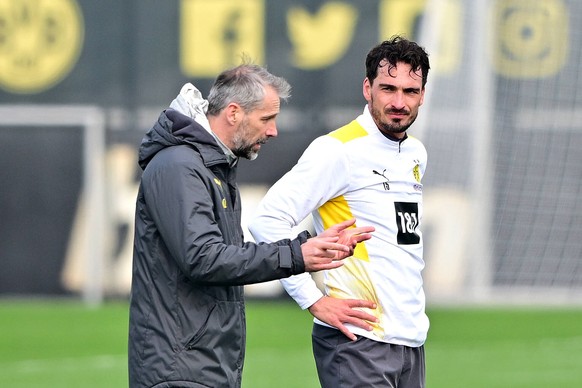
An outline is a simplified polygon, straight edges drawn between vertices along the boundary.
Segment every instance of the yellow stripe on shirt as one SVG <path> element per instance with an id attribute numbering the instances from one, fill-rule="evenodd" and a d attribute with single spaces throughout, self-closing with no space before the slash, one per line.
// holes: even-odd
<path id="1" fill-rule="evenodd" d="M 375 310 L 365 310 L 369 313 L 382 320 L 382 311 L 379 299 L 372 280 L 369 273 L 368 267 L 370 258 L 364 241 L 356 245 L 353 256 L 344 260 L 344 266 L 328 272 L 325 282 L 328 295 L 335 298 L 344 299 L 358 299 L 367 300 L 375 302 L 379 307 Z M 325 230 L 331 226 L 340 222 L 353 218 L 352 213 L 347 202 L 343 196 L 340 196 L 330 200 L 321 206 L 318 210 Z M 385 334 L 380 323 L 371 323 L 373 327 L 373 331 L 380 339 Z M 344 292 L 348 289 L 348 293 Z"/>
<path id="2" fill-rule="evenodd" d="M 318 210 L 323 224 L 324 230 L 335 224 L 354 218 L 347 202 L 343 196 L 340 196 L 330 200 L 321 206 Z M 369 261 L 369 256 L 366 248 L 365 243 L 359 243 L 354 250 L 354 256 L 360 260 Z"/>
<path id="3" fill-rule="evenodd" d="M 343 143 L 345 143 L 351 140 L 369 135 L 364 128 L 355 120 L 342 127 L 336 130 L 329 133 L 328 135 L 337 139 Z"/>

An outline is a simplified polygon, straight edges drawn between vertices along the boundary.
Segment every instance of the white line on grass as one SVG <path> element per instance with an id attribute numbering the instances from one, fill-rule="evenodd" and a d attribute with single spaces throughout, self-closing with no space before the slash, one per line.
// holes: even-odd
<path id="1" fill-rule="evenodd" d="M 59 370 L 65 372 L 75 370 L 79 370 L 79 368 L 90 369 L 114 369 L 119 367 L 126 368 L 127 355 L 99 355 L 97 356 L 91 356 L 72 358 L 40 359 L 34 359 L 14 361 L 0 362 L 0 375 L 5 372 L 18 373 L 42 373 L 48 370 Z"/>

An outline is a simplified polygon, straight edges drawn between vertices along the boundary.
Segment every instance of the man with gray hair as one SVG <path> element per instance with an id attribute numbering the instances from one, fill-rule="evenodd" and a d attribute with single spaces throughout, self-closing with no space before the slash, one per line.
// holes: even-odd
<path id="1" fill-rule="evenodd" d="M 167 110 L 161 113 L 156 124 L 146 134 L 139 149 L 139 164 L 143 170 L 136 207 L 133 269 L 129 326 L 128 358 L 130 387 L 240 387 L 245 349 L 245 313 L 243 285 L 283 278 L 296 274 L 340 267 L 359 242 L 369 239 L 372 228 L 354 228 L 355 219 L 334 225 L 313 239 L 306 230 L 293 239 L 284 239 L 271 244 L 244 243 L 241 225 L 241 200 L 235 179 L 238 157 L 255 159 L 262 145 L 278 134 L 275 121 L 280 109 L 280 99 L 288 99 L 291 87 L 284 79 L 274 76 L 262 67 L 247 63 L 221 73 L 212 87 L 207 102 L 193 85 L 187 83 Z"/>

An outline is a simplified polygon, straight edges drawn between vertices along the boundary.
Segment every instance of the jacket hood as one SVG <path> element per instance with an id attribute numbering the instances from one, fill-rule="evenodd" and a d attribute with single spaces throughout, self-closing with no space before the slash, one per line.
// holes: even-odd
<path id="1" fill-rule="evenodd" d="M 151 129 L 147 131 L 140 145 L 138 159 L 138 164 L 144 170 L 150 161 L 159 151 L 168 147 L 182 145 L 188 145 L 198 150 L 206 164 L 220 162 L 226 162 L 226 157 L 211 134 L 207 131 L 197 122 L 191 118 L 173 109 L 167 109 L 160 114 L 157 121 Z"/>

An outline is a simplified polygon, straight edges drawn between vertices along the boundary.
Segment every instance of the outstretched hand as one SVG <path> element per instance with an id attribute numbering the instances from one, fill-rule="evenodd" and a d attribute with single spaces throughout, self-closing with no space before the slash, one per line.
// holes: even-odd
<path id="1" fill-rule="evenodd" d="M 353 299 L 340 299 L 324 296 L 308 308 L 310 313 L 319 320 L 337 328 L 353 342 L 358 338 L 344 325 L 348 323 L 366 330 L 371 331 L 373 328 L 370 322 L 376 323 L 379 319 L 374 316 L 359 309 L 359 308 L 376 309 L 376 304 L 370 301 Z"/>
<path id="2" fill-rule="evenodd" d="M 372 237 L 371 233 L 375 231 L 375 227 L 371 226 L 355 227 L 356 218 L 352 218 L 352 219 L 341 222 L 330 227 L 318 235 L 318 237 L 338 237 L 337 243 L 345 245 L 351 249 L 347 252 L 343 251 L 336 251 L 336 255 L 335 260 L 341 260 L 352 255 L 357 244 L 364 241 L 368 240 Z"/>
<path id="3" fill-rule="evenodd" d="M 351 250 L 349 246 L 337 243 L 339 237 L 323 237 L 317 236 L 312 238 L 311 238 L 301 245 L 301 248 L 306 272 L 313 272 L 337 268 L 343 265 L 342 259 L 348 256 Z"/>
<path id="4" fill-rule="evenodd" d="M 352 219 L 333 225 L 315 237 L 309 239 L 301 246 L 306 272 L 313 272 L 338 268 L 343 265 L 343 259 L 350 257 L 353 253 L 355 248 L 358 243 L 372 238 L 371 232 L 375 230 L 373 226 L 358 227 L 354 227 L 356 219 Z"/>

